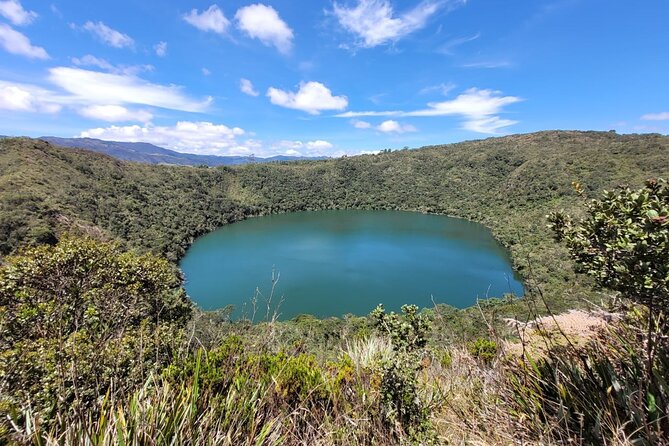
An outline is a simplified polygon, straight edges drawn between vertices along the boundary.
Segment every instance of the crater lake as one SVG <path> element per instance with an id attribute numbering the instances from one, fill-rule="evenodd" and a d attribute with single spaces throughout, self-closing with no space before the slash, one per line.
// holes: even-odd
<path id="1" fill-rule="evenodd" d="M 225 226 L 196 240 L 180 263 L 185 279 L 185 288 L 190 297 L 205 311 L 234 306 L 233 317 L 266 318 L 269 299 L 270 314 L 277 313 L 280 319 L 289 319 L 304 313 L 320 317 L 339 316 L 346 314 L 365 315 L 381 302 L 387 309 L 397 311 L 404 304 L 415 304 L 424 308 L 441 302 L 460 308 L 474 305 L 477 298 L 499 297 L 509 293 L 523 295 L 523 285 L 514 273 L 508 253 L 484 226 L 470 221 L 443 216 L 397 211 L 336 210 L 280 214 L 253 218 Z"/>

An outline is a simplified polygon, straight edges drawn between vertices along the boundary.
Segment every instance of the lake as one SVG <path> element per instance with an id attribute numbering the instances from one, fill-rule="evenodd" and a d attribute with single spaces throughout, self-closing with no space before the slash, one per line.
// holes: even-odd
<path id="1" fill-rule="evenodd" d="M 281 319 L 289 319 L 303 313 L 324 317 L 348 314 L 365 315 L 381 302 L 388 309 L 397 311 L 405 302 L 429 308 L 435 302 L 462 308 L 474 305 L 477 297 L 500 297 L 506 293 L 523 294 L 523 286 L 512 270 L 509 255 L 484 226 L 470 221 L 442 216 L 394 211 L 337 210 L 333 211 L 303 212 L 258 217 L 225 226 L 196 240 L 182 260 L 180 266 L 186 277 L 185 288 L 190 297 L 203 309 L 212 310 L 234 304 L 236 316 L 252 317 L 253 309 L 251 298 L 259 291 L 256 320 L 264 318 L 272 286 L 272 275 L 279 276 L 272 297 L 272 308 L 280 302 L 278 310 Z"/>

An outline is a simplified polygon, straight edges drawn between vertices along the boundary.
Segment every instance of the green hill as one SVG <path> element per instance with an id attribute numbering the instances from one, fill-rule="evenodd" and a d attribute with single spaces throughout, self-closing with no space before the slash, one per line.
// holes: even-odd
<path id="1" fill-rule="evenodd" d="M 293 211 L 343 208 L 396 209 L 447 214 L 483 222 L 511 251 L 516 267 L 525 279 L 542 286 L 560 309 L 592 295 L 574 275 L 563 250 L 554 244 L 547 232 L 545 214 L 556 209 L 581 207 L 571 182 L 583 183 L 587 196 L 596 196 L 601 190 L 625 183 L 636 185 L 651 177 L 669 177 L 669 137 L 658 135 L 620 135 L 608 132 L 547 131 L 387 153 L 326 160 L 210 168 L 144 165 L 125 162 L 84 150 L 62 149 L 42 141 L 21 138 L 0 140 L 0 252 L 5 255 L 24 243 L 51 240 L 67 228 L 119 239 L 129 247 L 155 252 L 176 262 L 196 237 L 222 225 L 254 215 Z"/>
<path id="2" fill-rule="evenodd" d="M 669 137 L 658 135 L 618 135 L 614 133 L 553 131 L 332 160 L 209 168 L 133 164 L 88 151 L 59 148 L 35 139 L 0 140 L 0 286 L 0 444 L 248 444 L 265 445 L 532 444 L 666 444 L 669 407 L 669 347 L 667 343 L 669 190 L 664 182 L 643 182 L 650 177 L 669 177 Z M 175 264 L 194 238 L 219 226 L 258 214 L 334 208 L 396 209 L 447 214 L 481 221 L 508 247 L 528 290 L 524 299 L 491 299 L 461 311 L 442 304 L 425 310 L 407 304 L 398 315 L 378 307 L 368 316 L 319 319 L 304 314 L 290 321 L 230 321 L 225 312 L 204 313 L 194 308 L 182 287 L 182 277 Z M 618 314 L 574 312 L 538 319 L 548 309 L 556 313 L 603 299 L 590 279 L 620 295 L 618 306 L 603 306 Z M 563 241 L 594 280 L 575 275 L 568 251 L 552 240 L 546 214 L 559 209 L 589 217 L 583 224 L 560 212 L 550 217 Z M 601 191 L 627 182 L 634 190 L 620 190 L 603 198 Z M 569 334 L 552 324 L 568 322 Z M 588 207 L 581 196 L 600 199 Z"/>

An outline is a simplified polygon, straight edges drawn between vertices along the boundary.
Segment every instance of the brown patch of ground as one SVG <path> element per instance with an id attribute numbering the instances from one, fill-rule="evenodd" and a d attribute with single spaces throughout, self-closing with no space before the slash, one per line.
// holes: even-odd
<path id="1" fill-rule="evenodd" d="M 523 341 L 525 345 L 525 350 L 535 354 L 540 354 L 545 351 L 547 345 L 566 344 L 581 345 L 593 337 L 611 321 L 619 317 L 615 314 L 600 311 L 596 312 L 588 312 L 581 310 L 572 310 L 558 315 L 541 317 L 526 324 L 509 318 L 506 323 L 517 328 L 520 340 L 506 343 L 505 350 L 512 355 L 520 355 L 523 350 Z"/>

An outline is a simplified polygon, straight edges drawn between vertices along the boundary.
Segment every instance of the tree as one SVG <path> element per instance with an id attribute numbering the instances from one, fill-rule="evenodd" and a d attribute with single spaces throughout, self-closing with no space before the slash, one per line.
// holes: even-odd
<path id="1" fill-rule="evenodd" d="M 601 200 L 592 200 L 587 207 L 586 218 L 576 221 L 562 211 L 548 215 L 550 225 L 558 241 L 565 242 L 580 271 L 592 276 L 599 285 L 618 292 L 624 297 L 648 307 L 651 313 L 661 312 L 666 313 L 669 308 L 669 188 L 665 180 L 649 180 L 642 190 L 632 190 L 627 187 L 620 187 L 613 191 L 607 191 Z"/>
<path id="2" fill-rule="evenodd" d="M 41 246 L 28 249 L 13 257 L 6 258 L 0 269 L 0 387 L 1 403 L 23 410 L 29 405 L 36 410 L 59 407 L 75 409 L 93 405 L 97 398 L 109 391 L 123 392 L 144 381 L 150 372 L 170 362 L 174 343 L 191 315 L 191 304 L 181 286 L 181 277 L 177 269 L 165 260 L 153 256 L 121 251 L 117 244 L 67 236 L 55 246 Z"/>

